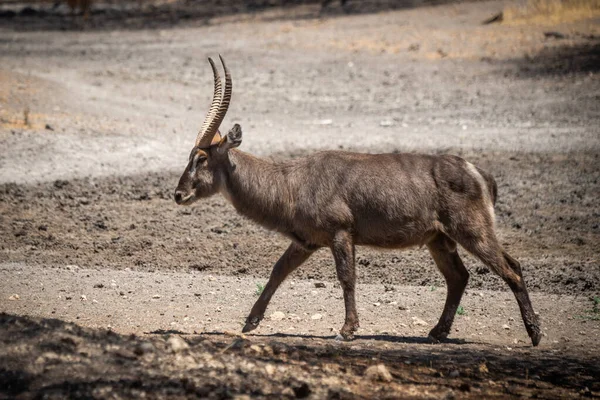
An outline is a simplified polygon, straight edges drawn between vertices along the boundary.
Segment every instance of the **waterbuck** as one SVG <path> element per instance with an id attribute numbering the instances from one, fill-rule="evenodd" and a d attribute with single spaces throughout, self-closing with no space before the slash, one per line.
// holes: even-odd
<path id="1" fill-rule="evenodd" d="M 333 253 L 337 275 L 343 290 L 346 315 L 340 334 L 344 339 L 351 339 L 359 324 L 355 301 L 355 245 L 365 245 L 386 248 L 403 248 L 425 244 L 446 281 L 448 289 L 445 305 L 439 321 L 429 334 L 431 340 L 436 342 L 447 338 L 469 276 L 457 251 L 457 243 L 474 255 L 507 283 L 516 297 L 526 329 L 534 346 L 538 345 L 542 335 L 523 278 L 520 264 L 501 247 L 494 231 L 494 205 L 497 195 L 496 183 L 490 175 L 461 158 L 449 155 L 389 154 L 365 154 L 337 151 L 320 152 L 301 158 L 279 163 L 261 159 L 236 149 L 242 142 L 242 128 L 237 124 L 223 137 L 218 130 L 230 103 L 232 88 L 230 72 L 221 58 L 225 75 L 225 88 L 213 61 L 209 58 L 214 76 L 214 91 L 212 104 L 200 131 L 174 195 L 177 204 L 187 205 L 220 192 L 239 213 L 269 229 L 277 231 L 291 239 L 291 244 L 275 265 L 268 282 L 247 318 L 243 333 L 257 328 L 274 293 L 285 278 L 320 248 L 329 247 Z"/>

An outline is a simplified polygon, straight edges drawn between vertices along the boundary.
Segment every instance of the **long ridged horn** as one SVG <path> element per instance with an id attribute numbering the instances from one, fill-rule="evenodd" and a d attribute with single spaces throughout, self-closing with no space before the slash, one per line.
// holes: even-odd
<path id="1" fill-rule="evenodd" d="M 212 59 L 209 56 L 208 60 L 213 71 L 214 79 L 214 90 L 212 103 L 196 139 L 196 146 L 203 148 L 209 147 L 213 136 L 208 129 L 219 109 L 219 107 L 222 102 L 222 87 L 221 78 L 215 65 Z"/>
<path id="2" fill-rule="evenodd" d="M 228 109 L 232 94 L 232 81 L 230 73 L 222 56 L 220 54 L 219 57 L 225 73 L 225 85 L 224 92 L 222 97 L 217 111 L 215 116 L 210 122 L 208 127 L 205 133 L 206 139 L 205 141 L 203 136 L 202 144 L 206 143 L 206 147 L 210 146 L 213 137 L 216 133 L 226 114 Z M 198 145 L 202 148 L 204 146 Z"/>

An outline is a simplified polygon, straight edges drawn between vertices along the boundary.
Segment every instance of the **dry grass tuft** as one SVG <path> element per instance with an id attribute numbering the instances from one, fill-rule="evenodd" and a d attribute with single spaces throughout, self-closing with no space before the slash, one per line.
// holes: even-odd
<path id="1" fill-rule="evenodd" d="M 591 18 L 600 17 L 600 0 L 528 0 L 520 5 L 515 5 L 507 6 L 503 12 L 503 22 L 511 24 L 538 23 L 556 24 L 572 22 Z"/>

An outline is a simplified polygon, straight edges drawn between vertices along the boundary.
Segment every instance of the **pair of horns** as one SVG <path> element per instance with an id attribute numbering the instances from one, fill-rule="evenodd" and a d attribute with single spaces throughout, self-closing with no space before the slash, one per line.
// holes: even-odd
<path id="1" fill-rule="evenodd" d="M 225 63 L 223 58 L 219 55 L 220 60 L 224 70 L 225 76 L 225 87 L 223 92 L 221 78 L 213 60 L 209 56 L 208 60 L 213 71 L 214 79 L 214 90 L 212 103 L 196 139 L 196 146 L 200 148 L 206 148 L 210 147 L 212 141 L 227 112 L 231 98 L 232 92 L 232 82 L 230 73 Z"/>

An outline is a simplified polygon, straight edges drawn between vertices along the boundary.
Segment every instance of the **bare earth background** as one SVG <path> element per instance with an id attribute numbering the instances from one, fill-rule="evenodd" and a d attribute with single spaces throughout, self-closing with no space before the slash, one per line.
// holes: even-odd
<path id="1" fill-rule="evenodd" d="M 0 398 L 216 397 L 409 398 L 600 397 L 600 298 L 600 19 L 594 12 L 585 18 L 511 20 L 483 26 L 481 22 L 515 4 L 506 2 L 432 4 L 350 0 L 344 10 L 336 1 L 324 9 L 318 4 L 242 2 L 97 2 L 88 21 L 71 17 L 65 5 L 35 4 L 29 9 L 13 1 L 0 4 L 0 316 Z M 333 339 L 343 322 L 343 302 L 330 253 L 322 249 L 281 286 L 256 334 L 239 336 L 243 322 L 273 264 L 288 245 L 284 239 L 241 218 L 223 198 L 214 197 L 188 208 L 177 207 L 171 197 L 212 96 L 212 78 L 206 56 L 224 55 L 234 77 L 234 96 L 224 127 L 240 122 L 244 130 L 243 150 L 280 161 L 325 148 L 370 152 L 456 153 L 492 173 L 498 181 L 497 228 L 504 246 L 520 261 L 546 336 L 538 348 L 531 348 L 514 299 L 503 282 L 470 256 L 463 254 L 472 276 L 449 342 L 430 345 L 424 338 L 442 312 L 446 286 L 425 249 L 398 252 L 358 248 L 360 330 L 355 341 L 339 343 Z M 391 375 L 370 366 L 384 364 Z"/>

